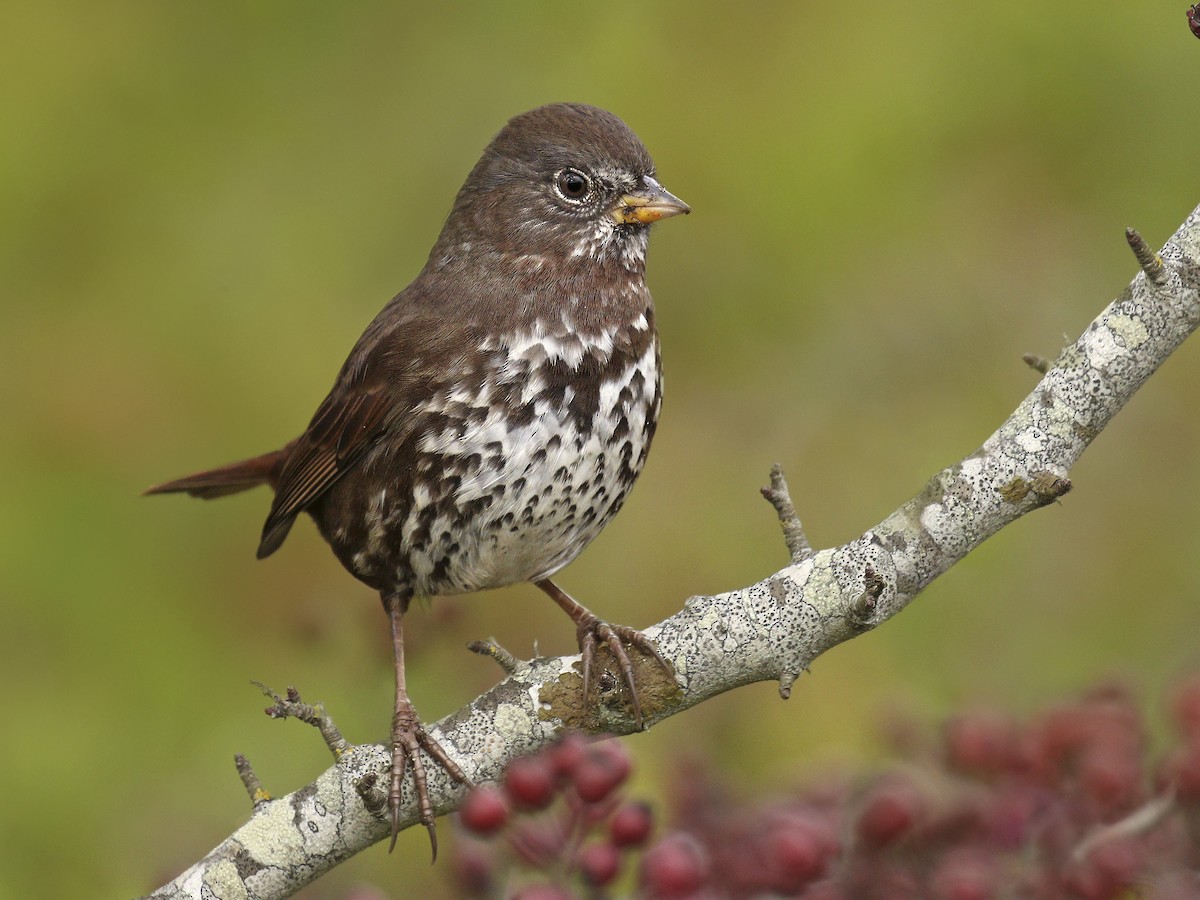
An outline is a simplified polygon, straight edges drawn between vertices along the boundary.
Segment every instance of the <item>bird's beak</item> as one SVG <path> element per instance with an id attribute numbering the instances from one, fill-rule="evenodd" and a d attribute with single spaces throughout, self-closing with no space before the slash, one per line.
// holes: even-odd
<path id="1" fill-rule="evenodd" d="M 618 224 L 648 224 L 661 219 L 681 214 L 688 214 L 691 210 L 687 204 L 669 192 L 650 176 L 643 176 L 641 185 L 635 190 L 622 196 L 613 210 L 611 215 Z"/>

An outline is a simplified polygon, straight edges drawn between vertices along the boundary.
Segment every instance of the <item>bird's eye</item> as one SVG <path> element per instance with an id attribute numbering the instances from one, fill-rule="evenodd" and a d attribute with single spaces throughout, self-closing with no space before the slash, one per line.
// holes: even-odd
<path id="1" fill-rule="evenodd" d="M 556 179 L 557 188 L 564 198 L 571 200 L 579 200 L 586 196 L 590 188 L 590 182 L 587 176 L 575 169 L 564 169 L 557 174 Z"/>

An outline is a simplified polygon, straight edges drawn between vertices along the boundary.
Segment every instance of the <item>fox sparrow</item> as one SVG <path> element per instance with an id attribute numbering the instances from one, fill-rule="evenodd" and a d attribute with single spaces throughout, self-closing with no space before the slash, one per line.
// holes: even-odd
<path id="1" fill-rule="evenodd" d="M 303 434 L 280 450 L 152 487 L 147 494 L 182 492 L 211 499 L 267 483 L 276 491 L 257 552 L 260 559 L 277 550 L 300 512 L 308 512 L 344 567 L 379 592 L 393 632 L 396 683 L 389 798 L 394 846 L 403 774 L 411 764 L 420 816 L 437 846 L 421 748 L 459 782 L 465 776 L 420 723 L 404 686 L 403 617 L 414 597 L 463 593 L 529 581 L 545 591 L 575 622 L 582 658 L 585 700 L 597 641 L 606 644 L 621 667 L 639 728 L 641 711 L 627 649 L 631 645 L 666 665 L 651 642 L 634 629 L 603 622 L 548 580 L 580 553 L 617 512 L 646 460 L 660 406 L 659 344 L 644 272 L 649 225 L 691 210 L 656 181 L 653 160 L 631 129 L 610 113 L 587 105 L 555 103 L 513 118 L 490 143 L 462 187 L 423 270 L 368 325 Z"/>

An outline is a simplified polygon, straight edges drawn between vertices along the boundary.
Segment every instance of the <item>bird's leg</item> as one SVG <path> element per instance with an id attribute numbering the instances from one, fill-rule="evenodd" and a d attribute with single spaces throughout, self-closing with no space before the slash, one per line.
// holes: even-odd
<path id="1" fill-rule="evenodd" d="M 627 626 L 609 624 L 601 620 L 548 579 L 533 582 L 554 600 L 575 623 L 583 667 L 583 690 L 585 705 L 589 699 L 590 673 L 597 641 L 603 641 L 620 667 L 629 692 L 636 725 L 639 730 L 644 728 L 643 716 L 632 665 L 625 645 L 631 645 L 655 659 L 664 670 L 673 677 L 673 671 L 652 642 L 641 632 Z"/>
<path id="2" fill-rule="evenodd" d="M 391 840 L 389 852 L 394 848 L 399 831 L 399 817 L 401 798 L 401 787 L 406 767 L 411 762 L 420 821 L 428 829 L 434 861 L 437 855 L 437 839 L 434 813 L 429 796 L 425 766 L 419 751 L 423 749 L 457 782 L 466 784 L 468 780 L 460 768 L 426 732 L 407 694 L 405 676 L 403 632 L 403 619 L 412 596 L 408 594 L 383 594 L 383 604 L 391 622 L 395 670 L 395 702 L 391 736 L 391 774 L 388 798 L 391 827 Z"/>

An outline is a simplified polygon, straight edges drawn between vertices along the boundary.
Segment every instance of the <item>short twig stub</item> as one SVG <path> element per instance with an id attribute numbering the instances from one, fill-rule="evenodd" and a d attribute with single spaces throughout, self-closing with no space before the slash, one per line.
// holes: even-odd
<path id="1" fill-rule="evenodd" d="M 803 562 L 813 557 L 814 552 L 806 535 L 791 498 L 781 464 L 774 464 L 771 471 L 771 486 L 762 488 L 760 493 L 774 506 L 782 528 L 786 545 L 794 563 Z"/>
<path id="2" fill-rule="evenodd" d="M 1134 229 L 1126 228 L 1126 235 L 1127 240 L 1147 278 L 1157 286 L 1164 286 L 1168 279 L 1166 268 L 1162 259 L 1146 242 L 1142 236 Z"/>

